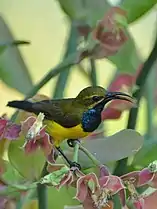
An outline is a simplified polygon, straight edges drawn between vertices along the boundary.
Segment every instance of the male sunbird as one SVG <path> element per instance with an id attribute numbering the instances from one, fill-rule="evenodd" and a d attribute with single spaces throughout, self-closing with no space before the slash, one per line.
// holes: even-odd
<path id="1" fill-rule="evenodd" d="M 59 99 L 45 100 L 38 102 L 33 103 L 29 101 L 23 100 L 25 101 L 12 101 L 8 102 L 7 106 L 16 108 L 37 114 L 44 113 L 45 117 L 44 122 L 46 126 L 46 130 L 53 139 L 54 140 L 54 144 L 59 151 L 68 162 L 71 163 L 65 156 L 61 150 L 59 146 L 62 141 L 66 139 L 73 139 L 75 140 L 79 138 L 83 138 L 87 136 L 95 130 L 96 130 L 102 121 L 101 118 L 101 113 L 103 110 L 105 105 L 112 100 L 118 99 L 121 100 L 125 100 L 130 102 L 134 101 L 132 97 L 124 93 L 120 92 L 108 92 L 103 88 L 99 86 L 89 87 L 85 88 L 74 98 Z"/>

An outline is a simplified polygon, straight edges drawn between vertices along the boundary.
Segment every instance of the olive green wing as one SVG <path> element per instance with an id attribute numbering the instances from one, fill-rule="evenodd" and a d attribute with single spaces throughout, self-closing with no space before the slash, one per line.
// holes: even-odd
<path id="1" fill-rule="evenodd" d="M 78 110 L 77 108 L 75 111 L 75 107 L 72 104 L 72 99 L 63 99 L 61 100 L 46 100 L 34 103 L 33 102 L 32 108 L 33 108 L 35 113 L 38 114 L 41 112 L 45 114 L 45 118 L 49 120 L 52 120 L 64 127 L 68 128 L 73 127 L 79 124 L 80 124 L 82 116 Z"/>

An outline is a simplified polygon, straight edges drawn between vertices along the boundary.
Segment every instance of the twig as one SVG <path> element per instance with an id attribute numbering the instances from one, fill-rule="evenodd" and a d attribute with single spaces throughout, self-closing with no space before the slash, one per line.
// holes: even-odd
<path id="1" fill-rule="evenodd" d="M 63 58 L 64 61 L 69 55 L 77 52 L 78 39 L 79 37 L 78 31 L 75 24 L 72 21 L 71 26 L 69 33 L 68 38 L 66 45 L 66 49 L 65 54 Z M 64 90 L 66 86 L 68 79 L 69 75 L 71 72 L 71 67 L 69 66 L 63 70 L 59 75 L 57 79 L 57 82 L 54 89 L 53 94 L 53 98 L 62 98 L 64 93 Z"/>
<path id="2" fill-rule="evenodd" d="M 78 162 L 78 157 L 79 147 L 80 147 L 79 143 L 75 143 L 74 149 L 73 162 L 77 162 L 76 163 Z"/>
<path id="3" fill-rule="evenodd" d="M 41 81 L 33 87 L 33 89 L 29 92 L 25 98 L 26 99 L 33 97 L 40 89 L 54 77 L 60 73 L 62 71 L 67 68 L 72 66 L 73 65 L 77 64 L 78 59 L 78 55 L 79 54 L 75 53 L 68 56 L 68 57 L 63 60 L 60 64 L 53 69 L 51 69 L 47 75 L 45 75 Z M 18 113 L 18 111 L 17 111 L 12 115 L 11 120 L 14 121 L 15 121 L 16 117 Z"/>
<path id="4" fill-rule="evenodd" d="M 54 94 L 54 97 L 62 96 L 61 95 L 65 87 L 67 78 L 69 74 L 70 68 L 72 65 L 76 64 L 77 56 L 76 49 L 77 43 L 76 28 L 72 25 L 71 24 L 71 28 L 68 41 L 67 42 L 67 48 L 63 62 L 54 69 L 50 71 L 36 87 L 28 94 L 27 98 L 32 96 L 37 93 L 37 91 L 51 79 L 59 73 L 60 73 L 56 87 Z M 39 183 L 37 186 L 38 197 L 39 205 L 39 209 L 47 209 L 47 189 L 45 185 Z M 48 174 L 47 169 L 47 162 L 46 162 L 41 175 L 41 178 Z M 75 157 L 76 159 L 74 160 L 77 160 L 78 156 L 77 146 L 76 144 Z M 58 91 L 58 86 L 60 89 L 59 93 Z"/>
<path id="5" fill-rule="evenodd" d="M 27 99 L 35 95 L 38 91 L 40 89 L 54 77 L 57 75 L 66 68 L 71 67 L 73 65 L 77 64 L 78 56 L 78 55 L 79 54 L 75 53 L 68 56 L 68 57 L 63 60 L 60 64 L 53 69 L 52 68 L 46 76 L 45 74 L 45 76 L 39 83 L 35 85 L 33 89 L 28 93 L 26 99 Z"/>
<path id="6" fill-rule="evenodd" d="M 48 208 L 47 201 L 48 203 L 47 198 L 47 189 L 45 185 L 43 184 L 38 183 L 37 186 L 37 191 L 38 199 L 39 209 L 46 209 Z M 42 171 L 41 176 L 41 178 L 48 174 L 47 167 L 48 163 L 46 161 Z"/>
<path id="7" fill-rule="evenodd" d="M 81 72 L 84 77 L 89 81 L 90 80 L 89 75 L 84 68 L 84 67 L 80 62 L 77 66 L 77 67 L 79 71 L 80 72 Z"/>
<path id="8" fill-rule="evenodd" d="M 138 77 L 136 81 L 136 84 L 139 88 L 134 94 L 133 96 L 136 98 L 138 106 L 140 106 L 139 105 L 142 95 L 145 83 L 146 83 L 147 77 L 153 65 L 157 59 L 157 36 L 155 42 L 155 43 L 151 53 L 150 54 L 148 58 L 145 62 L 141 71 L 140 72 Z M 137 120 L 137 118 L 139 107 L 135 108 L 133 108 L 130 110 L 128 122 L 127 128 L 130 129 L 135 129 Z M 127 172 L 127 159 L 129 158 L 125 158 L 123 159 L 118 161 L 114 173 L 116 175 L 122 175 Z"/>
<path id="9" fill-rule="evenodd" d="M 90 160 L 91 158 L 91 160 L 93 163 L 94 164 L 97 166 L 100 166 L 102 163 L 96 159 L 96 157 L 89 152 L 85 147 L 80 144 L 79 145 L 79 149 L 87 155 Z"/>
<path id="10" fill-rule="evenodd" d="M 153 69 L 149 78 L 146 84 L 145 93 L 147 109 L 147 130 L 146 139 L 151 139 L 149 138 L 153 137 L 153 111 L 155 106 L 155 102 L 153 92 L 155 91 L 154 87 L 155 89 L 156 81 L 156 69 Z"/>
<path id="11" fill-rule="evenodd" d="M 90 63 L 91 67 L 90 71 L 91 70 L 90 74 L 91 78 L 91 82 L 93 86 L 96 86 L 97 84 L 97 78 L 96 67 L 95 60 L 92 58 L 90 58 Z"/>

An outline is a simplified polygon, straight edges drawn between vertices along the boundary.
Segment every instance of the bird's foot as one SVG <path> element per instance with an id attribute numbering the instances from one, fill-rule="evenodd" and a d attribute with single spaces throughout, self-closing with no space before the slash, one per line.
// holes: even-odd
<path id="1" fill-rule="evenodd" d="M 77 169 L 81 170 L 81 168 L 80 164 L 79 164 L 68 159 L 60 147 L 56 147 L 56 148 L 58 151 L 68 164 L 69 164 L 70 168 L 79 168 Z"/>
<path id="2" fill-rule="evenodd" d="M 68 138 L 67 143 L 69 146 L 70 147 L 75 147 L 76 143 L 80 143 L 80 140 L 76 139 L 69 139 Z"/>
<path id="3" fill-rule="evenodd" d="M 81 170 L 81 165 L 80 164 L 73 161 L 72 161 L 69 163 L 71 169 L 72 168 L 79 168 L 77 169 Z"/>

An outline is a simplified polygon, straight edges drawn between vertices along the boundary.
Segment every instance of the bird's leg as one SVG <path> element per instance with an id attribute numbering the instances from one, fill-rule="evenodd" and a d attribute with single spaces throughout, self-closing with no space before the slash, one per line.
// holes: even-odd
<path id="1" fill-rule="evenodd" d="M 80 140 L 76 139 L 69 139 L 68 138 L 67 143 L 69 146 L 69 147 L 73 147 L 74 148 L 76 143 L 80 143 Z"/>
<path id="2" fill-rule="evenodd" d="M 60 147 L 56 147 L 56 148 L 58 151 L 66 161 L 69 165 L 71 169 L 71 167 L 77 167 L 80 171 L 81 169 L 81 168 L 80 164 L 79 164 L 68 159 Z"/>

